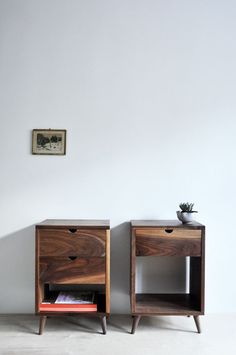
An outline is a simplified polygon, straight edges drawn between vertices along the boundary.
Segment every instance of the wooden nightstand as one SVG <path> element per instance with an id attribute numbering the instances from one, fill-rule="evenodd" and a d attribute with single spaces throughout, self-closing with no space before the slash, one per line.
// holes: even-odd
<path id="1" fill-rule="evenodd" d="M 35 288 L 35 308 L 36 314 L 40 316 L 40 321 L 39 334 L 42 334 L 45 324 L 47 316 L 80 314 L 99 317 L 101 320 L 102 329 L 104 334 L 106 333 L 106 318 L 110 313 L 110 228 L 109 221 L 93 220 L 46 220 L 36 226 L 36 265 Z M 57 309 L 53 310 L 55 300 L 61 290 L 66 291 L 76 290 L 89 291 L 94 292 L 96 298 L 97 310 L 86 312 L 78 309 L 62 312 Z M 44 310 L 48 303 L 52 308 L 50 311 Z"/>
<path id="2" fill-rule="evenodd" d="M 204 315 L 204 284 L 205 242 L 205 227 L 197 222 L 190 224 L 183 224 L 176 220 L 133 220 L 131 223 L 131 308 L 133 319 L 133 323 L 131 333 L 134 334 L 139 322 L 141 316 L 156 315 L 174 315 L 193 316 L 198 332 L 200 333 L 199 315 Z M 189 292 L 177 294 L 148 294 L 136 293 L 136 259 L 140 256 L 156 256 L 160 257 L 171 256 L 175 256 L 190 257 L 190 269 Z"/>

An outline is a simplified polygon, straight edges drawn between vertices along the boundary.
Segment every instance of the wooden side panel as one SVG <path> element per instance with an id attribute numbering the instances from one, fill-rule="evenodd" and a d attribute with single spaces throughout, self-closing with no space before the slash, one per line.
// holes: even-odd
<path id="1" fill-rule="evenodd" d="M 202 229 L 202 249 L 201 266 L 201 310 L 203 313 L 204 315 L 205 309 L 205 225 Z"/>
<path id="2" fill-rule="evenodd" d="M 190 294 L 193 296 L 197 303 L 200 311 L 204 314 L 204 309 L 205 279 L 205 229 L 203 229 L 202 232 L 202 256 L 200 257 L 191 257 L 190 260 Z"/>
<path id="3" fill-rule="evenodd" d="M 40 257 L 40 273 L 39 277 L 41 283 L 64 284 L 105 284 L 105 258 L 76 258 L 75 260 L 71 260 L 66 257 Z"/>
<path id="4" fill-rule="evenodd" d="M 105 255 L 105 251 L 106 231 L 99 229 L 79 229 L 73 228 L 69 229 L 65 228 L 47 228 L 49 229 L 43 228 L 39 230 L 40 245 L 39 252 L 40 256 L 77 256 L 100 257 Z"/>
<path id="5" fill-rule="evenodd" d="M 136 241 L 135 230 L 133 229 L 131 229 L 131 237 L 130 256 L 130 268 L 131 272 L 130 281 L 130 296 L 131 308 L 131 312 L 134 313 L 135 312 L 136 304 L 135 287 L 136 269 Z"/>
<path id="6" fill-rule="evenodd" d="M 38 313 L 39 309 L 39 304 L 42 301 L 39 296 L 39 261 L 38 257 L 39 251 L 38 239 L 39 241 L 38 234 L 38 229 L 36 226 L 35 235 L 35 313 Z"/>
<path id="7" fill-rule="evenodd" d="M 106 313 L 110 314 L 110 230 L 106 230 L 106 272 L 105 276 L 106 280 Z"/>
<path id="8" fill-rule="evenodd" d="M 193 230 L 169 229 L 158 228 L 154 229 L 136 229 L 136 256 L 147 256 L 151 255 L 162 256 L 201 256 L 201 230 Z"/>

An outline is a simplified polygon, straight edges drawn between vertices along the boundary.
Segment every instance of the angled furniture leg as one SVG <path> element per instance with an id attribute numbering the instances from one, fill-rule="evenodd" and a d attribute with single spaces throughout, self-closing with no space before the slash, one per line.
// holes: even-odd
<path id="1" fill-rule="evenodd" d="M 200 321 L 199 316 L 194 316 L 194 319 L 195 323 L 198 333 L 201 333 Z"/>
<path id="2" fill-rule="evenodd" d="M 135 316 L 133 316 L 133 320 L 131 334 L 134 334 L 136 330 L 140 320 L 141 316 L 139 315 Z"/>
<path id="3" fill-rule="evenodd" d="M 39 331 L 39 335 L 42 335 L 43 333 L 44 328 L 46 323 L 47 316 L 40 316 L 40 320 Z"/>
<path id="4" fill-rule="evenodd" d="M 107 330 L 106 317 L 107 316 L 102 316 L 101 319 L 101 325 L 103 333 L 104 334 L 106 334 Z"/>

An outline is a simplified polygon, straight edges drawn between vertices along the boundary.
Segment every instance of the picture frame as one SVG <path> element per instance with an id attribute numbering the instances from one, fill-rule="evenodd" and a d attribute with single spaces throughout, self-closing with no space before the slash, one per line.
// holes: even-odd
<path id="1" fill-rule="evenodd" d="M 33 129 L 32 132 L 32 154 L 37 155 L 65 155 L 66 153 L 66 130 L 64 129 Z"/>

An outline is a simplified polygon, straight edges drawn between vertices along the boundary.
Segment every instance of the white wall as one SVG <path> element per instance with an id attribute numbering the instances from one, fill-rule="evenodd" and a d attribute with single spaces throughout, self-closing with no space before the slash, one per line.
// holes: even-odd
<path id="1" fill-rule="evenodd" d="M 34 224 L 48 218 L 110 218 L 112 229 L 112 312 L 129 312 L 129 219 L 174 218 L 178 203 L 182 201 L 193 201 L 199 211 L 198 220 L 207 225 L 206 266 L 206 304 L 208 312 L 235 311 L 236 285 L 234 281 L 236 237 L 234 222 L 235 217 L 236 175 L 235 157 L 236 113 L 236 73 L 235 69 L 236 51 L 235 31 L 236 3 L 232 0 L 177 0 L 20 0 L 0 0 L 0 130 L 1 134 L 0 213 L 0 312 L 34 312 Z M 68 140 L 66 157 L 31 156 L 31 132 L 32 128 L 67 128 Z"/>

